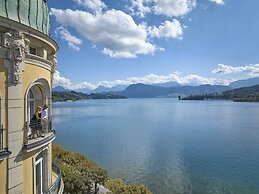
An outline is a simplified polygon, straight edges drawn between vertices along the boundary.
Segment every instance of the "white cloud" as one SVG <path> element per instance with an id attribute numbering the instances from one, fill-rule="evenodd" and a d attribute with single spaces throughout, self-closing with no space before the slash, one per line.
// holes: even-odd
<path id="1" fill-rule="evenodd" d="M 148 13 L 152 12 L 158 15 L 165 15 L 169 17 L 176 17 L 183 16 L 187 14 L 192 11 L 192 10 L 196 5 L 196 0 L 131 0 L 131 5 L 129 8 L 133 15 L 138 15 L 139 17 L 143 17 Z"/>
<path id="2" fill-rule="evenodd" d="M 77 83 L 72 83 L 69 79 L 62 77 L 58 71 L 54 74 L 54 86 L 60 85 L 67 89 L 73 90 L 80 89 L 88 89 L 92 90 L 97 88 L 98 86 L 113 87 L 119 85 L 127 85 L 140 83 L 147 84 L 154 84 L 170 82 L 177 82 L 183 85 L 192 85 L 213 84 L 217 84 L 228 85 L 232 80 L 220 79 L 212 78 L 208 78 L 197 75 L 190 74 L 185 76 L 178 72 L 177 71 L 165 76 L 161 75 L 150 74 L 140 77 L 131 77 L 121 80 L 101 81 L 96 84 L 92 84 L 87 82 Z"/>
<path id="3" fill-rule="evenodd" d="M 196 0 L 154 0 L 155 3 L 154 8 L 155 13 L 161 15 L 165 15 L 171 17 L 176 17 L 185 15 L 191 11 L 196 5 Z"/>
<path id="4" fill-rule="evenodd" d="M 210 0 L 210 1 L 220 5 L 223 5 L 225 3 L 224 0 Z"/>
<path id="5" fill-rule="evenodd" d="M 181 25 L 179 21 L 175 19 L 172 20 L 174 21 L 166 21 L 163 23 L 158 27 L 154 26 L 155 27 L 149 27 L 149 32 L 150 36 L 160 38 L 164 37 L 167 38 L 176 38 L 181 39 L 182 33 L 183 35 L 183 30 Z"/>
<path id="6" fill-rule="evenodd" d="M 58 85 L 62 86 L 67 89 L 71 90 L 82 89 L 86 89 L 84 88 L 90 89 L 92 90 L 96 88 L 94 85 L 87 82 L 77 83 L 73 83 L 68 79 L 64 77 L 63 77 L 59 74 L 61 73 L 57 71 L 54 73 L 53 80 L 53 84 L 54 88 L 56 86 L 60 86 Z"/>
<path id="7" fill-rule="evenodd" d="M 69 47 L 75 50 L 75 51 L 79 51 L 80 50 L 79 45 L 83 44 L 82 43 L 82 40 L 72 35 L 71 34 L 67 29 L 61 26 L 62 27 L 58 27 L 55 31 L 55 34 L 60 36 L 63 40 L 67 41 Z"/>
<path id="8" fill-rule="evenodd" d="M 74 11 L 69 9 L 65 10 L 55 9 L 51 8 L 51 14 L 55 16 L 58 23 L 64 26 L 68 26 L 72 27 L 80 33 L 94 44 L 103 48 L 103 52 L 111 57 L 118 57 L 131 58 L 136 57 L 141 54 L 151 54 L 157 49 L 156 46 L 147 41 L 147 37 L 146 26 L 143 24 L 136 24 L 131 16 L 121 11 L 112 9 L 107 11 L 104 13 L 100 13 L 92 14 L 88 12 L 76 10 Z"/>
<path id="9" fill-rule="evenodd" d="M 75 0 L 76 3 L 90 9 L 90 10 L 95 11 L 101 12 L 103 9 L 107 7 L 101 0 Z"/>
<path id="10" fill-rule="evenodd" d="M 219 64 L 217 69 L 213 70 L 212 73 L 217 74 L 231 74 L 242 73 L 246 73 L 250 76 L 255 77 L 259 76 L 259 64 L 250 65 L 242 66 L 238 66 L 236 67 L 228 65 L 220 64 Z"/>
<path id="11" fill-rule="evenodd" d="M 141 18 L 145 17 L 146 14 L 152 11 L 151 7 L 149 7 L 150 0 L 131 0 L 131 7 L 130 5 L 129 9 L 133 15 L 136 15 L 140 17 Z"/>

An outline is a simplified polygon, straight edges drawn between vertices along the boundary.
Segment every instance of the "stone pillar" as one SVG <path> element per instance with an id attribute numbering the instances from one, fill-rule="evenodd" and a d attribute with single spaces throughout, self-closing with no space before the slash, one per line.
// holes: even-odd
<path id="1" fill-rule="evenodd" d="M 24 113 L 22 106 L 23 99 L 22 94 L 22 85 L 23 84 L 19 83 L 15 85 L 9 79 L 7 89 L 7 122 L 8 144 L 8 149 L 12 151 L 12 154 L 8 157 L 8 194 L 18 194 L 23 193 L 23 177 L 22 154 L 23 138 L 24 132 L 23 134 L 22 116 Z M 10 67 L 10 61 L 5 59 L 5 65 Z M 11 77 L 10 73 L 8 71 L 8 77 Z"/>
<path id="2" fill-rule="evenodd" d="M 23 193 L 23 157 L 22 152 L 24 132 L 23 131 L 23 120 L 22 120 L 24 112 L 23 107 L 23 101 L 24 97 L 22 91 L 22 76 L 24 69 L 24 64 L 25 56 L 28 50 L 29 40 L 25 39 L 23 33 L 15 31 L 11 31 L 4 34 L 4 42 L 3 46 L 7 49 L 6 53 L 6 57 L 4 61 L 5 68 L 7 69 L 6 93 L 7 112 L 7 130 L 8 148 L 12 153 L 8 159 L 8 194 L 19 194 Z"/>

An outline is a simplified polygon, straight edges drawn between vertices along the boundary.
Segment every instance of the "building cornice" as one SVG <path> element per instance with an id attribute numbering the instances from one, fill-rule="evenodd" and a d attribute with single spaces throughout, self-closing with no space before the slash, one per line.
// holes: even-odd
<path id="1" fill-rule="evenodd" d="M 23 24 L 7 18 L 0 16 L 0 26 L 6 27 L 6 28 L 18 31 L 23 31 L 24 34 L 31 36 L 40 40 L 44 42 L 50 46 L 56 52 L 52 54 L 55 54 L 58 50 L 59 48 L 56 42 L 51 38 L 43 33 L 32 28 Z"/>
<path id="2" fill-rule="evenodd" d="M 43 58 L 36 55 L 28 54 L 26 58 L 25 59 L 25 63 L 26 65 L 30 64 L 38 66 L 42 68 L 44 68 L 50 71 L 51 71 L 52 66 L 52 62 L 48 60 L 44 59 Z"/>

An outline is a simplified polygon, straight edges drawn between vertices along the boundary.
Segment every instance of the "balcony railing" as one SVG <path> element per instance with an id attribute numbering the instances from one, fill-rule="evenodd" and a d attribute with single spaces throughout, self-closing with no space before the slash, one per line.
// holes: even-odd
<path id="1" fill-rule="evenodd" d="M 6 159 L 11 153 L 5 146 L 4 148 L 3 140 L 4 136 L 3 138 L 3 132 L 4 130 L 2 125 L 0 125 L 0 160 Z"/>
<path id="2" fill-rule="evenodd" d="M 3 127 L 4 126 L 0 125 L 0 150 L 3 150 Z"/>
<path id="3" fill-rule="evenodd" d="M 37 139 L 38 138 L 43 137 L 52 132 L 52 124 L 51 119 L 42 120 L 38 119 L 39 120 L 27 121 L 26 124 L 26 143 L 31 140 Z"/>
<path id="4" fill-rule="evenodd" d="M 59 194 L 63 192 L 63 186 L 61 176 L 61 172 L 60 165 L 56 162 L 52 164 L 52 167 L 53 175 L 55 178 L 52 184 L 48 190 L 43 193 L 45 194 Z"/>
<path id="5" fill-rule="evenodd" d="M 30 121 L 26 122 L 25 131 L 25 140 L 24 149 L 29 150 L 33 150 L 39 147 L 49 143 L 54 140 L 55 136 L 55 132 L 52 128 L 52 123 L 51 118 L 43 120 Z"/>

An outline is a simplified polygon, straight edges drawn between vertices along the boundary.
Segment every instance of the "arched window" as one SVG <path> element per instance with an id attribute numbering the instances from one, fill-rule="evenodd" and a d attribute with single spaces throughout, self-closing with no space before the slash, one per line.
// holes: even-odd
<path id="1" fill-rule="evenodd" d="M 39 110 L 37 114 L 36 113 L 35 115 L 37 107 L 42 107 L 46 105 L 48 105 L 46 107 L 51 107 L 50 102 L 51 97 L 50 94 L 50 87 L 48 81 L 42 78 L 33 82 L 29 87 L 26 94 L 25 99 L 26 102 L 25 107 L 25 112 L 26 116 L 25 117 L 26 129 L 25 133 L 26 138 L 25 142 L 28 143 L 30 139 L 31 140 L 36 139 L 40 137 L 45 137 L 45 134 L 49 133 L 51 129 L 50 123 L 51 123 L 49 118 L 48 117 L 50 114 L 50 110 L 51 109 L 47 108 L 43 115 L 47 115 L 45 119 L 39 119 L 40 115 L 41 115 Z M 35 118 L 36 116 L 37 115 L 37 118 Z"/>
<path id="2" fill-rule="evenodd" d="M 25 95 L 26 101 L 26 121 L 30 121 L 34 114 L 36 109 L 36 107 L 46 105 L 44 104 L 50 105 L 51 94 L 50 93 L 50 87 L 48 81 L 42 78 L 33 82 L 28 89 L 26 96 Z"/>
<path id="3" fill-rule="evenodd" d="M 30 90 L 28 94 L 27 101 L 27 116 L 28 120 L 31 119 L 34 114 L 35 108 L 35 101 L 34 96 L 32 90 Z"/>

